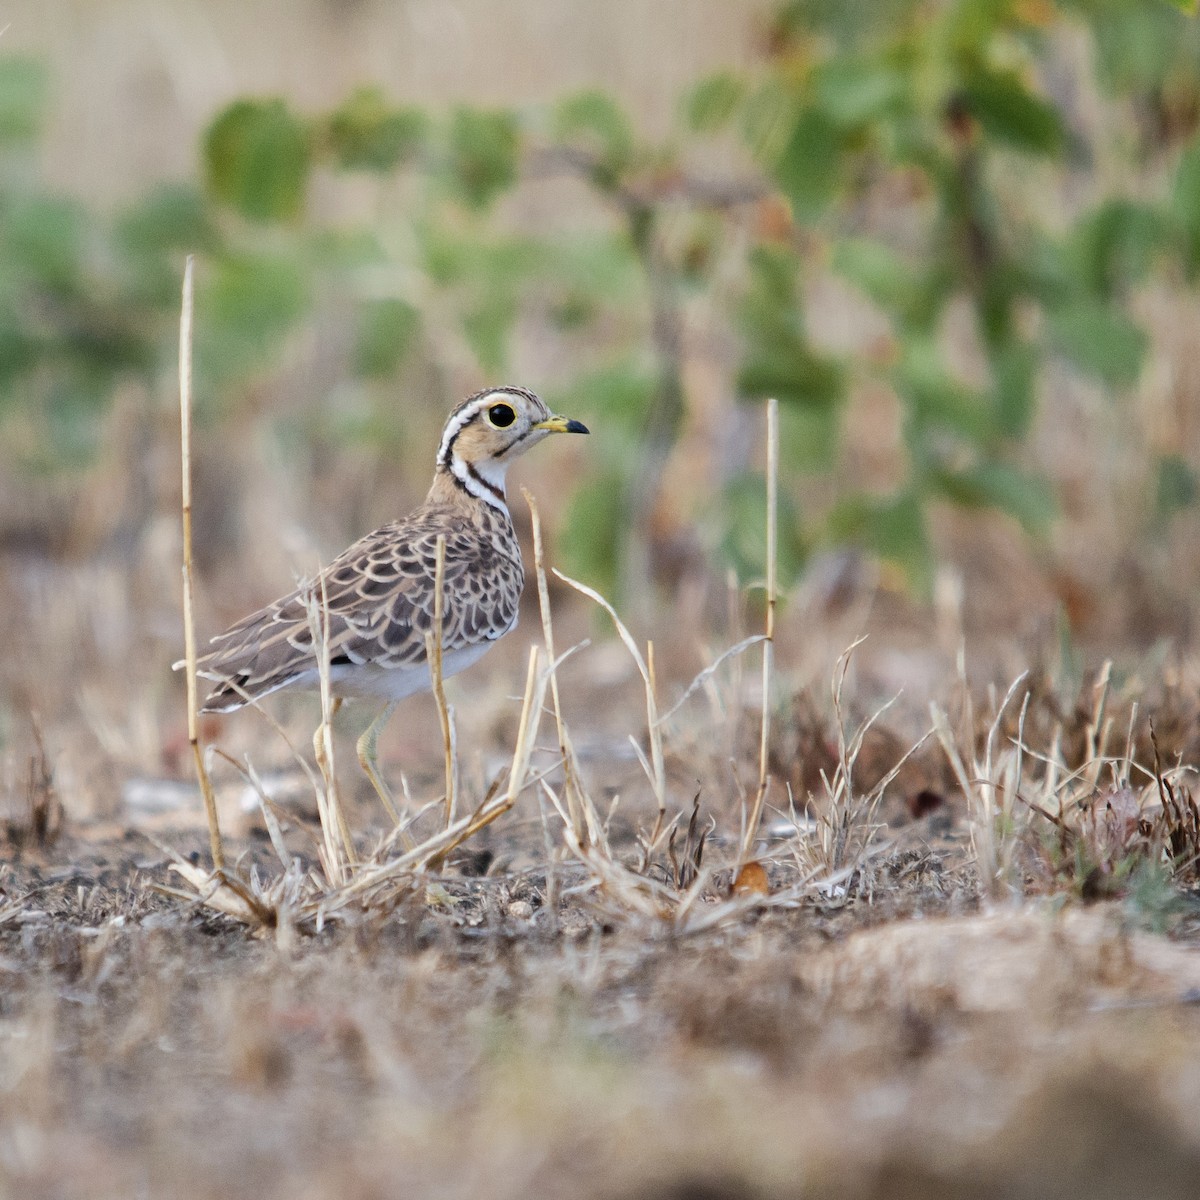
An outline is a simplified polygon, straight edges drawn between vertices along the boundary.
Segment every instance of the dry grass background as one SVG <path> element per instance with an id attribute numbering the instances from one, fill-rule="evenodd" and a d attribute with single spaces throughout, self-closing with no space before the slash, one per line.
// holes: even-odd
<path id="1" fill-rule="evenodd" d="M 625 879 L 569 863 L 548 805 L 530 794 L 435 882 L 326 929 L 252 938 L 241 924 L 163 894 L 169 858 L 146 834 L 203 855 L 202 814 L 190 779 L 180 687 L 167 668 L 179 652 L 177 446 L 172 396 L 120 396 L 96 467 L 65 485 L 0 481 L 0 680 L 7 863 L 0 867 L 0 1197 L 147 1196 L 535 1196 L 686 1200 L 872 1196 L 1192 1195 L 1200 1151 L 1199 964 L 1195 912 L 1164 891 L 1121 898 L 1078 866 L 1115 868 L 1156 834 L 1096 817 L 1124 801 L 1109 785 L 1125 759 L 1148 814 L 1157 804 L 1147 714 L 1155 714 L 1164 772 L 1184 789 L 1200 756 L 1194 633 L 1200 541 L 1194 512 L 1152 538 L 1144 483 L 1155 450 L 1200 457 L 1200 361 L 1196 301 L 1149 289 L 1139 298 L 1155 347 L 1131 402 L 1119 408 L 1066 376 L 1047 382 L 1034 452 L 1066 500 L 1050 545 L 1034 549 L 1002 518 L 935 513 L 941 569 L 934 605 L 923 609 L 851 554 L 819 559 L 779 613 L 768 877 L 776 907 L 743 906 L 708 925 L 662 918 Z M 761 4 L 606 2 L 581 10 L 544 0 L 514 3 L 44 0 L 35 19 L 9 13 L 4 47 L 46 55 L 60 86 L 43 168 L 61 187 L 115 204 L 153 179 L 190 174 L 199 129 L 233 95 L 279 91 L 316 107 L 375 77 L 400 99 L 522 102 L 602 83 L 656 126 L 687 80 L 752 56 Z M 287 468 L 264 454 L 263 427 L 321 404 L 338 379 L 338 352 L 315 332 L 196 467 L 202 633 L 277 593 L 295 568 L 420 499 L 442 415 L 397 402 L 403 462 L 336 453 Z M 594 637 L 558 674 L 574 745 L 600 813 L 621 796 L 610 830 L 616 867 L 635 866 L 654 800 L 626 736 L 644 737 L 642 686 L 629 655 L 566 589 L 553 590 L 559 648 Z M 737 855 L 738 821 L 757 769 L 757 671 L 749 654 L 691 700 L 666 741 L 669 810 L 716 818 L 692 912 L 721 910 Z M 841 651 L 865 630 L 843 688 L 847 733 L 904 692 L 862 741 L 854 793 L 864 799 L 930 726 L 929 702 L 942 707 L 967 783 L 932 738 L 906 763 L 876 813 L 889 828 L 855 877 L 832 869 L 829 827 L 788 826 L 785 793 L 821 795 L 839 766 L 829 682 Z M 539 624 L 531 587 L 519 632 L 449 690 L 458 714 L 464 791 L 478 798 L 512 752 L 526 655 Z M 747 630 L 728 610 L 720 578 L 686 579 L 673 606 L 634 631 L 655 638 L 663 702 Z M 721 366 L 699 355 L 689 369 L 696 414 L 674 473 L 687 486 L 732 443 L 758 446 L 762 430 L 721 398 Z M 290 846 L 302 854 L 313 797 L 286 748 L 251 714 L 206 728 L 236 759 L 246 752 L 292 810 Z M 438 719 L 428 698 L 409 701 L 383 743 L 383 763 L 423 798 L 441 788 Z M 851 400 L 844 468 L 885 485 L 901 440 L 892 399 L 860 389 Z M 280 867 L 235 771 L 218 767 L 219 801 L 242 871 L 274 879 Z M 815 271 L 814 336 L 828 346 L 861 347 L 877 332 L 849 295 Z M 553 528 L 574 467 L 547 459 L 520 468 Z M 1006 687 L 1030 670 L 1023 775 L 1014 776 L 1020 695 L 987 737 Z M 347 803 L 367 849 L 380 829 L 377 809 L 346 770 Z M 301 746 L 318 716 L 312 700 L 283 700 L 276 712 Z M 1062 805 L 1074 829 L 1069 846 L 1024 801 Z M 646 875 L 678 905 L 665 843 Z M 518 351 L 531 372 L 556 351 L 533 334 Z M 1057 623 L 1066 610 L 1080 662 L 1063 658 Z M 1059 741 L 1059 790 L 1037 762 Z M 996 874 L 981 877 L 975 859 L 986 836 Z M 1104 659 L 1116 660 L 1106 688 L 1094 686 Z"/>

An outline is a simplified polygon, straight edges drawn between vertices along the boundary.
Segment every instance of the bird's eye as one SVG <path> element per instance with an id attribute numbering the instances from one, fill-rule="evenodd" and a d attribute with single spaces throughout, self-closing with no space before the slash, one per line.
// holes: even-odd
<path id="1" fill-rule="evenodd" d="M 514 423 L 516 415 L 514 409 L 506 404 L 494 404 L 488 410 L 488 418 L 490 423 L 497 428 L 506 428 Z"/>

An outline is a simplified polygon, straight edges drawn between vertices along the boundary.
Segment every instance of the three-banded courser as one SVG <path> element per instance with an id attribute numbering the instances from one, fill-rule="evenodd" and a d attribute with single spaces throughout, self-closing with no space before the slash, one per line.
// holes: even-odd
<path id="1" fill-rule="evenodd" d="M 434 627 L 437 541 L 445 538 L 442 607 L 442 674 L 447 677 L 473 664 L 516 623 L 525 571 L 505 495 L 505 475 L 512 461 L 551 433 L 588 433 L 581 422 L 552 414 L 535 393 L 516 386 L 479 391 L 452 411 L 441 438 L 433 481 L 424 503 L 409 516 L 379 528 L 353 544 L 309 582 L 240 621 L 212 640 L 214 649 L 198 661 L 197 673 L 217 684 L 202 706 L 205 712 L 229 712 L 284 688 L 317 689 L 321 683 L 311 615 L 315 603 L 325 638 L 332 696 L 383 700 L 386 706 L 358 742 L 359 760 L 390 812 L 395 810 L 376 768 L 376 738 L 399 700 L 433 686 L 425 637 Z"/>

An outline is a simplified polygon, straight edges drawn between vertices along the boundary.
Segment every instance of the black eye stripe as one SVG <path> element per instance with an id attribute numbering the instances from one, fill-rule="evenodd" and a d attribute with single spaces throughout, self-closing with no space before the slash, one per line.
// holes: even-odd
<path id="1" fill-rule="evenodd" d="M 488 418 L 490 423 L 497 428 L 506 428 L 512 425 L 516 417 L 515 410 L 508 404 L 494 404 L 488 410 Z"/>

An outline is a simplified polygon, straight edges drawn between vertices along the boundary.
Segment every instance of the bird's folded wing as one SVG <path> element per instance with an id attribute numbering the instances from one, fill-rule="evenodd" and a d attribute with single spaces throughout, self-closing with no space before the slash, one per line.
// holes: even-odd
<path id="1" fill-rule="evenodd" d="M 324 638 L 330 663 L 400 668 L 426 661 L 426 635 L 434 625 L 437 535 L 446 532 L 444 525 L 416 526 L 399 522 L 366 536 L 338 557 L 316 579 L 240 621 L 212 641 L 213 650 L 198 660 L 197 673 L 221 684 L 206 701 L 206 707 L 219 708 L 273 691 L 315 666 L 314 630 Z M 443 649 L 449 650 L 501 637 L 514 624 L 522 581 L 522 567 L 469 526 L 447 533 L 443 591 Z"/>

